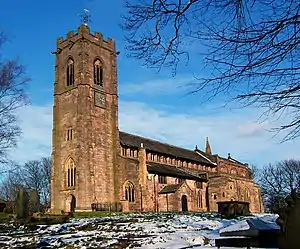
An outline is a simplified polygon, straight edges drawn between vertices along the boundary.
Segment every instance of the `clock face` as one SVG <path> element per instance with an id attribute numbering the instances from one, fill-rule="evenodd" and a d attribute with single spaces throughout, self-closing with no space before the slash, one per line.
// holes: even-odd
<path id="1" fill-rule="evenodd" d="M 95 92 L 95 105 L 98 106 L 105 106 L 105 96 L 104 94 L 99 92 Z"/>

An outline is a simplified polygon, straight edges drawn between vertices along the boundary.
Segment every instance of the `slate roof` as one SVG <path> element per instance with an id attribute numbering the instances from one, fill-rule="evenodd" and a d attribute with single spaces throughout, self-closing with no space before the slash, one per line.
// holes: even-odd
<path id="1" fill-rule="evenodd" d="M 120 131 L 119 133 L 120 141 L 121 145 L 131 147 L 140 148 L 142 142 L 146 150 L 156 152 L 161 154 L 170 155 L 177 158 L 184 159 L 195 162 L 203 164 L 212 166 L 216 166 L 217 165 L 210 160 L 208 155 L 207 155 L 203 152 L 199 150 L 195 151 L 182 148 L 171 145 L 139 136 L 127 133 Z"/>
<path id="2" fill-rule="evenodd" d="M 174 193 L 181 187 L 182 183 L 178 184 L 174 184 L 166 185 L 159 193 L 159 194 L 163 194 Z"/>
<path id="3" fill-rule="evenodd" d="M 202 176 L 197 175 L 185 169 L 178 167 L 161 164 L 150 162 L 151 163 L 147 163 L 147 171 L 152 174 L 158 174 L 164 176 L 169 176 L 179 178 L 194 180 L 198 181 L 202 181 L 207 182 L 208 180 Z"/>

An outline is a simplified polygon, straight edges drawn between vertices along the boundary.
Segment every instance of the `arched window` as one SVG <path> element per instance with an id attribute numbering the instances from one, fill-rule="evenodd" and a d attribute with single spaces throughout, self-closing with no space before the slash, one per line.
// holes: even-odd
<path id="1" fill-rule="evenodd" d="M 67 86 L 75 85 L 74 84 L 74 61 L 70 58 L 68 59 L 67 72 Z"/>
<path id="2" fill-rule="evenodd" d="M 103 69 L 101 61 L 99 59 L 96 59 L 95 63 L 94 61 L 94 84 L 103 87 L 103 81 L 104 77 L 103 73 Z"/>
<path id="3" fill-rule="evenodd" d="M 129 201 L 130 202 L 134 202 L 134 185 L 130 182 L 126 182 L 125 185 L 125 189 L 124 187 L 125 193 L 125 199 Z"/>
<path id="4" fill-rule="evenodd" d="M 199 191 L 198 192 L 197 200 L 198 208 L 202 208 L 202 193 L 203 192 Z"/>
<path id="5" fill-rule="evenodd" d="M 250 192 L 248 188 L 245 188 L 244 191 L 244 201 L 249 202 L 250 202 Z"/>
<path id="6" fill-rule="evenodd" d="M 76 167 L 74 161 L 70 158 L 69 158 L 66 163 L 67 174 L 66 178 L 67 176 L 67 187 L 74 187 L 76 184 Z"/>

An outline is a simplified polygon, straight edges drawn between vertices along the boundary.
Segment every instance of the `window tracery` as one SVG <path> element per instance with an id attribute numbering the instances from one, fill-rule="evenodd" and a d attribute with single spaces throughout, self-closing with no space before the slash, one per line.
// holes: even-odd
<path id="1" fill-rule="evenodd" d="M 69 158 L 66 163 L 66 168 L 67 176 L 66 174 L 67 180 L 67 187 L 74 187 L 76 184 L 76 168 L 74 160 L 71 158 Z"/>
<path id="2" fill-rule="evenodd" d="M 124 187 L 125 193 L 125 200 L 129 201 L 130 202 L 134 202 L 134 198 L 135 200 L 134 195 L 135 195 L 134 190 L 134 185 L 130 182 L 126 182 Z"/>

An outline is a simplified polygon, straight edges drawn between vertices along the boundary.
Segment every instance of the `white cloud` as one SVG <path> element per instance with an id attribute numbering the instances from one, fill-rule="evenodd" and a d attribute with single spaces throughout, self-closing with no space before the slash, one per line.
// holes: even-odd
<path id="1" fill-rule="evenodd" d="M 10 152 L 12 158 L 18 162 L 23 163 L 29 160 L 33 160 L 38 159 L 44 156 L 51 156 L 52 140 L 52 106 L 40 106 L 32 105 L 19 109 L 18 114 L 19 119 L 22 130 L 22 135 L 18 142 L 18 147 Z"/>
<path id="2" fill-rule="evenodd" d="M 257 117 L 255 111 L 243 109 L 239 112 L 230 112 L 225 109 L 222 109 L 209 115 L 202 113 L 198 110 L 191 110 L 187 113 L 171 113 L 162 109 L 155 109 L 146 104 L 139 102 L 120 101 L 119 116 L 119 125 L 121 130 L 127 132 L 147 137 L 191 149 L 197 144 L 200 149 L 204 149 L 205 143 L 205 139 L 208 135 L 213 152 L 226 157 L 229 151 L 233 157 L 239 160 L 260 165 L 278 160 L 290 158 L 300 159 L 298 152 L 299 142 L 295 140 L 280 144 L 280 138 L 276 137 L 272 138 L 273 134 L 267 131 L 272 124 L 268 122 L 260 123 L 254 123 Z M 18 144 L 18 148 L 12 151 L 12 155 L 15 160 L 21 162 L 51 155 L 52 115 L 52 106 L 36 106 L 32 105 L 20 110 L 20 118 L 23 134 Z"/>
<path id="3" fill-rule="evenodd" d="M 120 94 L 127 95 L 132 94 L 155 95 L 168 95 L 173 94 L 179 91 L 183 92 L 181 91 L 187 92 L 189 87 L 188 85 L 196 81 L 194 80 L 196 79 L 189 77 L 182 77 L 178 78 L 172 78 L 155 80 L 136 83 L 121 83 L 119 87 Z"/>
<path id="4" fill-rule="evenodd" d="M 277 137 L 273 138 L 273 134 L 268 131 L 273 124 L 266 122 L 259 123 L 255 122 L 257 118 L 257 111 L 244 109 L 238 112 L 231 112 L 225 109 L 220 109 L 220 112 L 215 112 L 211 115 L 203 115 L 198 111 L 189 111 L 189 114 L 182 113 L 180 114 L 173 114 L 167 113 L 162 110 L 156 110 L 144 104 L 133 102 L 120 102 L 120 126 L 121 130 L 129 132 L 170 143 L 176 145 L 192 149 L 197 145 L 204 150 L 205 139 L 208 135 L 213 152 L 226 157 L 229 151 L 232 156 L 238 160 L 243 160 L 247 162 L 262 165 L 266 163 L 289 158 L 299 158 L 298 151 L 299 142 L 295 141 L 291 141 L 281 144 L 279 142 L 281 138 Z"/>

